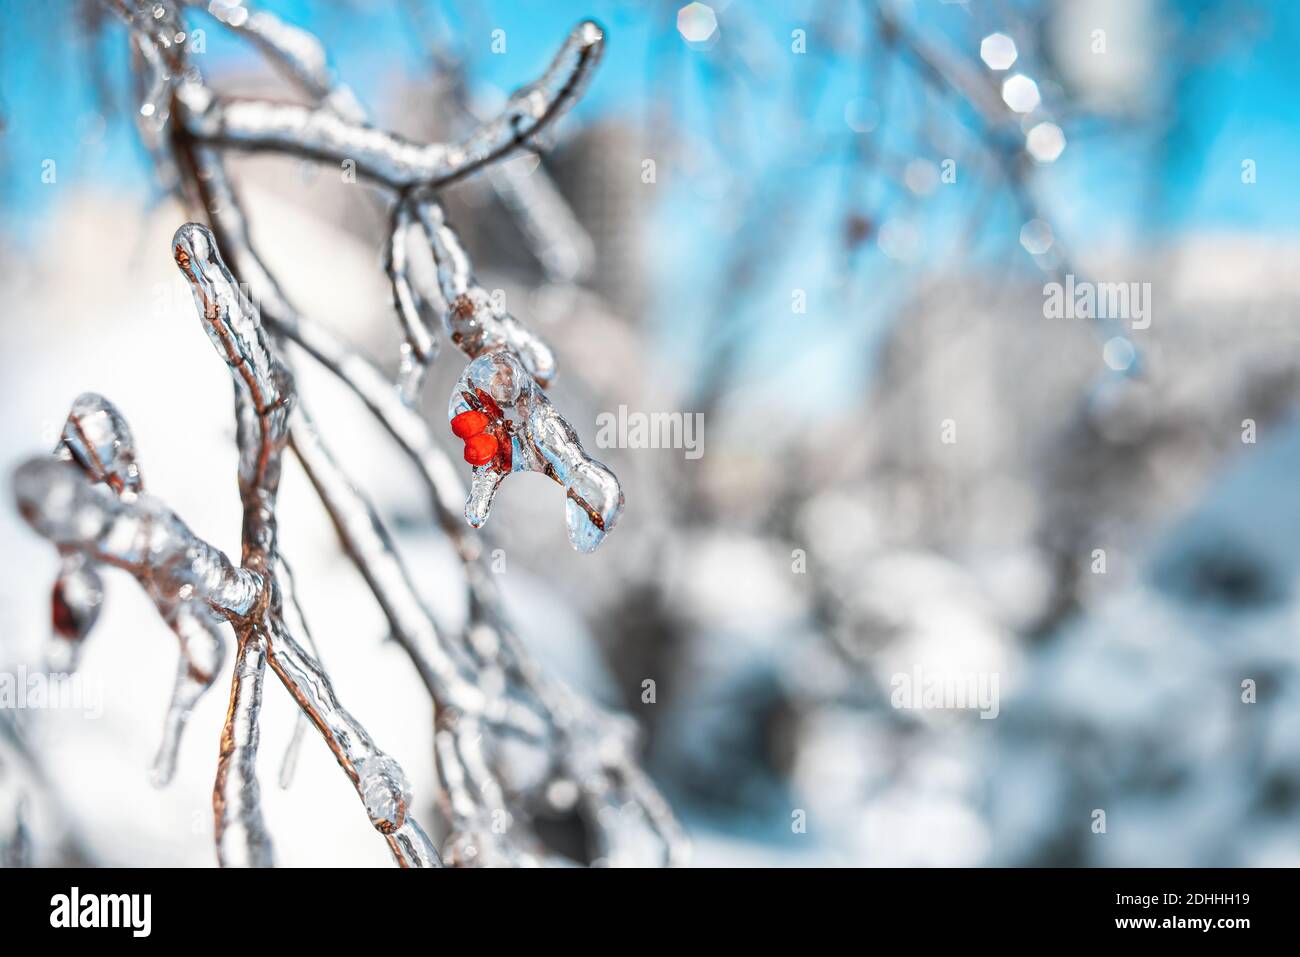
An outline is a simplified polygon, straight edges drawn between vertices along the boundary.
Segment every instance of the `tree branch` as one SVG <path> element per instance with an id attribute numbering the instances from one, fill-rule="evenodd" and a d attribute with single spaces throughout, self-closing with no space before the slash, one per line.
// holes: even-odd
<path id="1" fill-rule="evenodd" d="M 398 191 L 417 186 L 438 190 L 529 144 L 544 128 L 564 114 L 582 93 L 603 49 L 603 30 L 590 20 L 574 27 L 549 67 L 537 81 L 516 91 L 500 114 L 453 144 L 420 144 L 340 115 L 333 110 L 251 99 L 209 97 L 202 108 L 186 115 L 188 131 L 203 142 L 251 152 L 274 152 L 338 164 L 352 161 L 358 174 Z"/>

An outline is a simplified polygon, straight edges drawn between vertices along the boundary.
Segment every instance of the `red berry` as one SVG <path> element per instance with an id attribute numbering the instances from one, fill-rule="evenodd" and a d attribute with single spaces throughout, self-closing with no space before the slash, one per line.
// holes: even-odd
<path id="1" fill-rule="evenodd" d="M 497 453 L 499 447 L 497 438 L 490 433 L 484 432 L 466 438 L 464 454 L 465 461 L 474 466 L 482 466 L 493 460 Z"/>
<path id="2" fill-rule="evenodd" d="M 490 421 L 489 417 L 483 412 L 475 410 L 470 410 L 459 413 L 451 421 L 451 430 L 458 438 L 465 439 L 477 435 L 485 430 Z"/>

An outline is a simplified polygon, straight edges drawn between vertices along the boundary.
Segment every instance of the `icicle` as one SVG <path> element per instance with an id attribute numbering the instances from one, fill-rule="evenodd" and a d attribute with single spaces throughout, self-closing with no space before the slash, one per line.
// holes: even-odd
<path id="1" fill-rule="evenodd" d="M 283 756 L 278 777 L 279 787 L 283 790 L 287 790 L 291 787 L 296 771 L 299 756 L 307 727 L 307 720 L 300 710 L 296 717 L 290 741 Z"/>
<path id="2" fill-rule="evenodd" d="M 429 365 L 416 359 L 409 343 L 404 342 L 400 348 L 399 367 L 395 385 L 400 400 L 409 407 L 414 407 L 418 404 L 419 396 L 427 376 Z"/>
<path id="3" fill-rule="evenodd" d="M 320 652 L 297 597 L 297 586 L 291 568 L 281 555 L 279 560 L 278 579 L 282 596 L 283 613 L 286 625 L 291 634 L 303 634 L 312 654 L 318 663 L 323 664 Z M 285 791 L 291 786 L 296 770 L 299 755 L 309 722 L 305 713 L 300 709 L 296 715 L 290 741 L 282 758 L 278 781 L 280 788 Z"/>
<path id="4" fill-rule="evenodd" d="M 476 528 L 486 522 L 496 490 L 508 474 L 531 470 L 548 476 L 566 489 L 566 522 L 570 544 L 580 552 L 591 552 L 601 543 L 620 517 L 625 501 L 618 480 L 609 469 L 586 454 L 575 431 L 557 411 L 520 363 L 507 352 L 485 354 L 469 364 L 453 391 L 448 406 L 449 421 L 469 412 L 482 413 L 487 419 L 473 422 L 477 429 L 466 437 L 466 458 L 476 465 L 466 512 L 467 521 Z M 489 446 L 493 454 L 485 460 L 475 457 L 476 450 L 486 452 Z M 477 449 L 475 443 L 481 435 L 487 440 Z"/>
<path id="5" fill-rule="evenodd" d="M 209 612 L 193 603 L 182 603 L 176 607 L 170 624 L 181 646 L 173 692 L 164 722 L 163 738 L 155 760 L 152 779 L 154 787 L 164 787 L 171 782 L 176 767 L 178 750 L 189 718 L 195 705 L 216 679 L 225 657 L 225 646 L 219 623 Z"/>

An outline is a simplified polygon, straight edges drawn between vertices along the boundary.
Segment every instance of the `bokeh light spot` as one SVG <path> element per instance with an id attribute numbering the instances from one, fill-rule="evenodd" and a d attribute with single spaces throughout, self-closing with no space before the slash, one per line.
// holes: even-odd
<path id="1" fill-rule="evenodd" d="M 1007 79 L 1003 84 L 1002 95 L 1004 102 L 1014 111 L 1018 113 L 1029 113 L 1038 107 L 1041 101 L 1039 90 L 1035 82 L 1023 74 L 1015 74 Z"/>
<path id="2" fill-rule="evenodd" d="M 981 58 L 990 69 L 1002 71 L 1010 68 L 1016 61 L 1018 54 L 1016 46 L 1011 37 L 1001 33 L 994 33 L 987 36 L 982 40 L 980 50 Z"/>

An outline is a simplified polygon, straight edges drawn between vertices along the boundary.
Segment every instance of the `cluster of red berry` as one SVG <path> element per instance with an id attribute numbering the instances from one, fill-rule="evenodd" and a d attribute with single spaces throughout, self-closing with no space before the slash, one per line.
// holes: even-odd
<path id="1" fill-rule="evenodd" d="M 473 466 L 483 466 L 497 460 L 503 471 L 510 471 L 510 446 L 509 423 L 504 421 L 499 407 L 489 395 L 479 388 L 473 396 L 466 392 L 461 393 L 476 407 L 455 415 L 450 422 L 452 432 L 465 443 L 464 460 Z"/>

